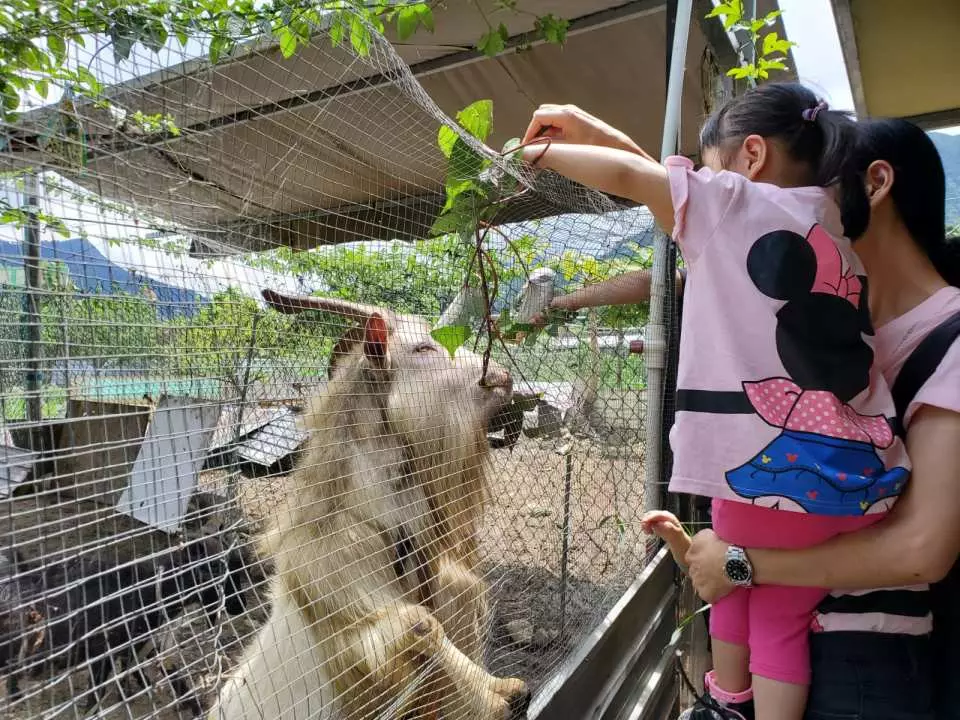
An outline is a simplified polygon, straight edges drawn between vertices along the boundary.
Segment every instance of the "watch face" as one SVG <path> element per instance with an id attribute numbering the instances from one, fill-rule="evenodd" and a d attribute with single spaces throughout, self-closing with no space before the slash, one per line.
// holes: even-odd
<path id="1" fill-rule="evenodd" d="M 736 559 L 730 559 L 726 561 L 725 571 L 728 577 L 734 584 L 739 584 L 748 582 L 750 578 L 750 572 L 747 563 L 742 560 Z"/>

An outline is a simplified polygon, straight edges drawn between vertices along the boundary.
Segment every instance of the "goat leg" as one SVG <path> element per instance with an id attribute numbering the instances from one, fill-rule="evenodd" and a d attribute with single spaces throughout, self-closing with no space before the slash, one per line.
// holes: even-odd
<path id="1" fill-rule="evenodd" d="M 90 668 L 90 682 L 86 696 L 80 705 L 81 709 L 85 712 L 89 711 L 100 704 L 102 699 L 103 686 L 111 675 L 112 665 L 112 656 L 106 655 L 92 664 Z"/>
<path id="2" fill-rule="evenodd" d="M 436 590 L 431 600 L 431 605 L 447 636 L 460 650 L 476 664 L 482 664 L 489 619 L 486 583 L 463 564 L 449 557 L 441 557 L 436 578 Z"/>
<path id="3" fill-rule="evenodd" d="M 434 682 L 446 680 L 452 686 L 448 690 L 455 695 L 460 715 L 477 720 L 510 720 L 524 716 L 529 697 L 525 683 L 519 680 L 494 678 L 450 642 L 438 620 L 423 606 L 399 602 L 377 612 L 355 642 L 346 642 L 347 656 L 353 656 L 358 650 L 361 657 L 338 658 L 338 662 L 358 661 L 352 667 L 365 666 L 371 669 L 370 675 L 351 687 L 349 670 L 342 690 L 347 700 L 344 714 L 348 717 L 365 717 L 389 704 L 391 697 L 399 700 L 416 678 L 436 665 L 446 678 L 441 678 L 438 673 L 428 672 L 428 678 Z M 418 690 L 404 704 L 407 711 L 417 708 L 424 711 L 424 693 Z M 426 690 L 427 697 L 433 696 L 441 688 L 431 687 Z"/>
<path id="4" fill-rule="evenodd" d="M 192 683 L 188 678 L 184 677 L 182 669 L 175 666 L 169 671 L 164 666 L 164 673 L 168 675 L 168 680 L 178 700 L 178 705 L 183 708 L 188 710 L 193 718 L 200 718 L 203 714 L 203 708 L 196 694 L 195 688 Z"/>
<path id="5" fill-rule="evenodd" d="M 19 683 L 21 674 L 21 670 L 19 666 L 11 671 L 7 678 L 7 694 L 10 702 L 15 702 L 21 699 L 22 695 Z"/>
<path id="6" fill-rule="evenodd" d="M 39 651 L 45 636 L 44 629 L 31 633 L 26 633 L 22 638 L 14 667 L 7 679 L 7 694 L 10 702 L 18 701 L 23 696 L 20 687 L 20 681 L 27 658 Z M 31 610 L 27 615 L 27 624 L 35 625 L 43 618 L 35 610 Z"/>

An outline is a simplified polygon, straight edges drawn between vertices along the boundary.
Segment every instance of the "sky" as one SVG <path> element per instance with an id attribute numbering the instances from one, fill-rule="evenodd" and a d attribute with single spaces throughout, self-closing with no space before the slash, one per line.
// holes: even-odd
<path id="1" fill-rule="evenodd" d="M 853 97 L 829 0 L 779 0 L 788 38 L 797 44 L 793 51 L 800 80 L 816 91 L 835 109 L 852 111 L 854 107 Z"/>

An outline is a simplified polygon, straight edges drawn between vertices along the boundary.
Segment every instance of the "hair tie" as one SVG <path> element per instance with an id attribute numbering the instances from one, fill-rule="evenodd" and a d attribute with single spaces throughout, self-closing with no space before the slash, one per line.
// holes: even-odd
<path id="1" fill-rule="evenodd" d="M 811 122 L 815 122 L 818 115 L 822 110 L 828 109 L 828 104 L 824 101 L 820 101 L 816 106 L 806 109 L 802 112 L 802 117 L 804 121 Z"/>

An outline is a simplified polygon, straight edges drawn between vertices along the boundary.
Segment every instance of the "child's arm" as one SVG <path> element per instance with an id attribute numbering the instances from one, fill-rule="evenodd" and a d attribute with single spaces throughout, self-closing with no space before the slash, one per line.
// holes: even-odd
<path id="1" fill-rule="evenodd" d="M 604 147 L 581 145 L 536 143 L 523 148 L 523 158 L 529 162 L 536 162 L 537 166 L 551 169 L 579 183 L 616 196 L 632 200 L 647 206 L 663 230 L 670 235 L 674 225 L 674 211 L 667 171 L 664 166 L 646 157 L 623 150 Z"/>

